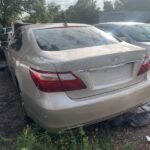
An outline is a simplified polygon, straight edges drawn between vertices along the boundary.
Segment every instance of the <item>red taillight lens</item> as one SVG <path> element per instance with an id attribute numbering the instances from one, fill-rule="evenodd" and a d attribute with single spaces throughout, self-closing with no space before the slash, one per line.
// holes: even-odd
<path id="1" fill-rule="evenodd" d="M 30 73 L 33 81 L 38 88 L 39 89 L 44 92 L 57 92 L 70 91 L 84 89 L 86 88 L 85 84 L 77 77 L 71 72 L 63 73 L 54 73 L 43 71 L 36 70 L 34 69 L 30 69 Z"/>
<path id="2" fill-rule="evenodd" d="M 46 92 L 56 92 L 56 91 L 58 92 L 62 90 L 62 86 L 60 82 L 57 74 L 55 73 L 51 73 L 39 71 L 32 69 L 30 69 L 30 73 L 33 80 L 35 84 L 38 88 L 40 90 Z"/>
<path id="3" fill-rule="evenodd" d="M 146 57 L 146 58 L 144 62 L 141 66 L 140 71 L 139 69 L 138 75 L 140 75 L 145 73 L 150 70 L 150 56 Z"/>

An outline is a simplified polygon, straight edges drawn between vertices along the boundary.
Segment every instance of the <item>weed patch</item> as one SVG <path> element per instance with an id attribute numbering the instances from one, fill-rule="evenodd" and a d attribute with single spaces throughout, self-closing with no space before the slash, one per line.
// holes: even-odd
<path id="1" fill-rule="evenodd" d="M 111 150 L 112 140 L 111 132 L 109 132 L 109 129 L 105 130 L 105 131 L 99 128 L 97 128 L 92 132 L 92 136 L 86 129 L 82 128 L 79 128 L 61 133 L 59 134 L 51 134 L 46 131 L 45 130 L 40 128 L 39 126 L 34 124 L 30 127 L 27 127 L 19 137 L 18 136 L 17 142 L 14 149 L 17 150 L 42 150 L 88 150 Z M 104 135 L 105 133 L 105 137 Z"/>

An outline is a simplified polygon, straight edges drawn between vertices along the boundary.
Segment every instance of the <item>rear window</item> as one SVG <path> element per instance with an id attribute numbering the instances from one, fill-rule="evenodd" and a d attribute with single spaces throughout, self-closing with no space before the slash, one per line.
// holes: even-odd
<path id="1" fill-rule="evenodd" d="M 104 45 L 116 43 L 120 42 L 119 41 L 108 34 L 107 34 L 100 30 L 94 27 L 72 27 L 68 28 L 61 28 L 35 29 L 33 31 L 34 34 L 37 42 L 39 46 L 42 50 L 51 51 L 57 51 L 73 49 L 89 47 Z"/>

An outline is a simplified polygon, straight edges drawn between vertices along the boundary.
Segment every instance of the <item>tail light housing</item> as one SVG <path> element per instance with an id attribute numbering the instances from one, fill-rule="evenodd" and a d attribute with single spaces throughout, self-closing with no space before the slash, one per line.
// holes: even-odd
<path id="1" fill-rule="evenodd" d="M 86 87 L 84 83 L 76 76 L 71 72 L 67 72 L 61 73 L 55 72 L 41 71 L 31 68 L 30 69 L 30 73 L 31 77 L 38 89 L 44 92 L 56 92 L 71 91 L 85 89 Z"/>
<path id="2" fill-rule="evenodd" d="M 144 61 L 142 65 L 141 66 L 140 71 L 139 69 L 138 75 L 141 75 L 149 71 L 150 69 L 150 56 L 147 56 Z"/>

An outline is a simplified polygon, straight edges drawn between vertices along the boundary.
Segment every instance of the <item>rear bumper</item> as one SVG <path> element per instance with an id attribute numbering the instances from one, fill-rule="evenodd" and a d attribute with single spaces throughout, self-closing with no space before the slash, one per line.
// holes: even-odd
<path id="1" fill-rule="evenodd" d="M 39 98 L 38 102 L 33 99 L 29 96 L 25 94 L 24 93 L 23 97 L 25 100 L 25 105 L 29 116 L 43 127 L 48 130 L 53 132 L 59 130 L 61 130 L 74 127 L 92 123 L 99 121 L 103 121 L 104 120 L 120 114 L 129 110 L 137 106 L 142 104 L 147 101 L 150 100 L 150 81 L 146 81 L 128 88 L 115 91 L 105 95 L 90 97 L 86 99 L 82 99 L 79 101 L 75 101 L 70 99 L 65 93 L 45 94 L 41 93 L 41 95 Z"/>

